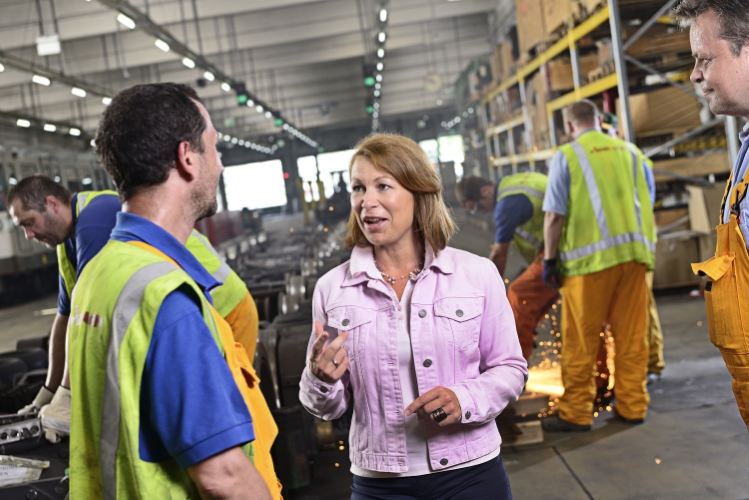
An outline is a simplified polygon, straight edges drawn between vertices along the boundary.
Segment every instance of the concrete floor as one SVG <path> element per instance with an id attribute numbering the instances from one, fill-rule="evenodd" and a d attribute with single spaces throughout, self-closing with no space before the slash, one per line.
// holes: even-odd
<path id="1" fill-rule="evenodd" d="M 523 447 L 503 446 L 502 453 L 516 499 L 605 500 L 632 499 L 712 499 L 749 500 L 749 435 L 739 415 L 731 390 L 731 380 L 717 351 L 709 342 L 703 298 L 690 298 L 683 294 L 658 297 L 657 302 L 665 336 L 665 357 L 667 365 L 661 381 L 650 387 L 652 401 L 647 419 L 643 425 L 631 426 L 611 421 L 609 411 L 597 416 L 592 432 L 569 434 L 546 433 L 544 443 Z M 348 446 L 342 450 L 324 451 L 315 460 L 313 485 L 284 495 L 288 500 L 342 500 L 350 497 L 351 475 L 349 471 Z M 14 349 L 16 339 L 43 335 L 50 330 L 54 314 L 43 315 L 56 307 L 56 297 L 45 297 L 31 303 L 0 310 L 0 352 Z M 470 220 L 458 213 L 461 229 L 452 245 L 486 256 L 492 236 L 490 220 Z M 522 262 L 514 254 L 508 266 L 508 276 L 516 275 Z"/>

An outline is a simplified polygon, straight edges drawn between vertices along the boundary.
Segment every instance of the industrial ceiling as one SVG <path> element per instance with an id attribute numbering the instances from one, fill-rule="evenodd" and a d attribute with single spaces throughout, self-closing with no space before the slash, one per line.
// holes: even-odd
<path id="1" fill-rule="evenodd" d="M 471 59 L 491 52 L 487 14 L 496 10 L 498 0 L 129 0 L 0 0 L 0 62 L 5 67 L 0 76 L 0 116 L 8 119 L 27 118 L 36 126 L 56 127 L 56 133 L 67 133 L 71 127 L 93 136 L 107 99 L 118 91 L 139 83 L 172 81 L 190 84 L 198 90 L 220 132 L 249 141 L 280 132 L 284 123 L 314 141 L 315 129 L 359 125 L 373 120 L 366 107 L 373 90 L 364 86 L 364 66 L 383 62 L 379 115 L 383 118 L 453 105 L 452 84 Z M 256 106 L 240 106 L 237 102 L 237 86 L 243 83 Z M 60 54 L 38 56 L 39 44 L 55 53 L 54 36 L 59 36 Z M 34 74 L 50 79 L 49 86 L 32 82 Z M 384 48 L 384 57 L 378 59 L 377 48 Z"/>

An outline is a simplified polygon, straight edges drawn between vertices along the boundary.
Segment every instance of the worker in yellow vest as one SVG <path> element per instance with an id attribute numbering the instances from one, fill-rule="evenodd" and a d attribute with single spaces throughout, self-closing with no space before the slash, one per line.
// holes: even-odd
<path id="1" fill-rule="evenodd" d="M 230 326 L 212 305 L 211 290 L 221 283 L 185 248 L 195 222 L 216 212 L 216 188 L 223 168 L 216 149 L 217 133 L 194 89 L 178 84 L 138 85 L 119 93 L 105 111 L 96 138 L 97 152 L 124 202 L 109 242 L 86 266 L 74 291 L 68 343 L 72 400 L 70 445 L 71 489 L 72 498 L 280 498 L 268 448 L 260 440 L 254 423 L 257 418 L 270 418 L 245 348 L 235 341 Z"/>
<path id="2" fill-rule="evenodd" d="M 534 330 L 558 298 L 558 291 L 543 282 L 543 229 L 544 217 L 542 206 L 547 184 L 547 176 L 539 173 L 527 172 L 504 177 L 496 183 L 484 178 L 473 176 L 463 177 L 456 185 L 456 195 L 462 206 L 472 212 L 488 213 L 493 210 L 496 229 L 495 239 L 489 257 L 496 265 L 501 276 L 505 276 L 505 270 L 509 249 L 511 243 L 527 263 L 529 267 L 511 283 L 506 293 L 513 311 L 517 332 L 524 358 L 529 361 L 534 345 Z"/>
<path id="3" fill-rule="evenodd" d="M 732 387 L 741 416 L 749 431 L 749 324 L 745 316 L 749 306 L 749 255 L 746 250 L 749 239 L 749 206 L 746 198 L 749 185 L 749 126 L 745 126 L 739 137 L 742 144 L 726 188 L 721 209 L 721 218 L 717 229 L 717 244 L 714 257 L 705 262 L 692 265 L 694 272 L 707 277 L 705 292 L 710 341 L 719 349 L 732 379 Z M 690 79 L 696 85 L 701 85 L 710 110 L 713 114 L 749 118 L 749 60 L 747 56 L 749 13 L 743 1 L 725 1 L 683 0 L 674 11 L 683 25 L 689 26 L 692 52 L 695 58 L 695 66 Z"/>
<path id="4" fill-rule="evenodd" d="M 545 220 L 544 233 L 545 239 L 544 281 L 560 288 L 563 302 L 561 327 L 563 351 L 561 360 L 564 395 L 560 398 L 558 416 L 543 420 L 545 430 L 561 432 L 590 430 L 592 423 L 592 404 L 595 394 L 594 370 L 602 323 L 610 323 L 617 348 L 615 360 L 616 386 L 615 417 L 631 424 L 643 423 L 650 398 L 646 388 L 648 348 L 644 338 L 647 302 L 646 271 L 653 268 L 656 236 L 647 182 L 642 171 L 643 157 L 622 141 L 600 132 L 600 116 L 594 103 L 584 100 L 567 107 L 568 129 L 574 141 L 561 147 L 552 159 L 549 170 L 549 181 L 544 202 Z"/>

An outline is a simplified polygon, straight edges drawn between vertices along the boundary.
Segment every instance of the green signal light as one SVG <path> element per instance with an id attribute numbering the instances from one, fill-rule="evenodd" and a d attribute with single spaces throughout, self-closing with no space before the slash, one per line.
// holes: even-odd
<path id="1" fill-rule="evenodd" d="M 283 126 L 284 122 L 283 119 L 279 118 L 276 118 L 275 121 L 275 126 L 279 127 Z"/>
<path id="2" fill-rule="evenodd" d="M 248 95 L 246 94 L 238 94 L 237 96 L 237 100 L 238 104 L 246 104 L 248 100 Z"/>
<path id="3" fill-rule="evenodd" d="M 367 106 L 367 108 L 366 109 L 368 114 L 373 114 L 374 110 L 374 107 L 372 106 Z"/>
<path id="4" fill-rule="evenodd" d="M 324 147 L 320 146 L 320 148 L 319 146 L 317 150 L 318 152 L 319 153 L 323 153 L 325 151 Z"/>
<path id="5" fill-rule="evenodd" d="M 368 76 L 364 78 L 364 85 L 367 87 L 371 87 L 375 85 L 375 78 L 372 76 Z"/>

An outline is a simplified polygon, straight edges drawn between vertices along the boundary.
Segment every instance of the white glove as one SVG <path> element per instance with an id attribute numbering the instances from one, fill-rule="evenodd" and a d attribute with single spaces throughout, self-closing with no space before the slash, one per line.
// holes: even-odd
<path id="1" fill-rule="evenodd" d="M 42 386 L 39 392 L 31 404 L 27 405 L 17 412 L 19 414 L 26 414 L 38 411 L 44 406 L 48 404 L 52 401 L 54 394 L 53 392 L 49 390 L 46 386 Z"/>
<path id="2" fill-rule="evenodd" d="M 69 436 L 70 432 L 71 398 L 71 391 L 61 385 L 56 392 L 50 404 L 43 407 L 40 412 L 41 422 L 47 440 L 53 443 L 57 443 L 64 437 Z"/>

